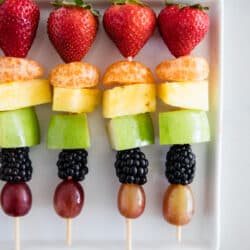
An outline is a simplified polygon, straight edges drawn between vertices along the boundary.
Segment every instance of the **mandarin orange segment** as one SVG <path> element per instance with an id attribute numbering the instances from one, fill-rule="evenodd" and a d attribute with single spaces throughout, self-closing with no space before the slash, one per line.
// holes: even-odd
<path id="1" fill-rule="evenodd" d="M 43 75 L 44 71 L 41 65 L 40 65 L 36 62 L 35 61 L 21 58 L 9 57 L 0 57 L 0 83 L 3 83 L 15 81 L 24 81 L 39 78 Z"/>
<path id="2" fill-rule="evenodd" d="M 157 66 L 156 71 L 156 73 L 159 78 L 160 79 L 164 81 L 179 81 L 177 82 L 186 81 L 201 81 L 207 79 L 209 74 L 209 67 L 208 63 L 205 58 L 194 56 L 184 56 L 176 59 L 171 60 L 163 62 Z"/>
<path id="3" fill-rule="evenodd" d="M 142 63 L 133 61 L 134 62 L 126 61 L 121 61 L 115 63 L 110 66 L 109 66 L 104 75 L 103 80 L 103 85 L 112 85 L 116 84 L 127 85 L 141 83 L 154 83 L 155 81 L 152 73 L 150 69 L 143 64 Z"/>
<path id="4" fill-rule="evenodd" d="M 62 64 L 55 67 L 51 72 L 49 78 L 51 84 L 56 87 L 69 88 L 89 88 L 97 86 L 99 82 L 99 72 L 98 68 L 90 64 L 82 62 L 75 62 L 67 64 Z"/>

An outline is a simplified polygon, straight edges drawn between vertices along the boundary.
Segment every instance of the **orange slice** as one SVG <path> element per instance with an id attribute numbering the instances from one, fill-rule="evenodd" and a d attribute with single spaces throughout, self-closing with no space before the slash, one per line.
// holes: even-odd
<path id="1" fill-rule="evenodd" d="M 53 86 L 65 88 L 90 88 L 95 86 L 98 85 L 99 79 L 99 70 L 94 66 L 90 64 L 82 62 L 74 62 L 72 63 L 59 65 L 52 69 L 52 70 L 49 77 L 50 82 Z"/>
<path id="2" fill-rule="evenodd" d="M 30 60 L 21 58 L 9 57 L 0 57 L 0 83 L 3 83 L 17 81 L 24 81 L 39 78 L 43 75 L 44 71 L 41 65 L 40 66 L 37 62 Z"/>
<path id="3" fill-rule="evenodd" d="M 126 85 L 142 83 L 155 83 L 154 78 L 152 73 L 150 69 L 143 64 L 142 63 L 133 61 L 134 62 L 126 61 L 119 61 L 109 66 L 104 75 L 103 80 L 103 85 L 107 85 L 105 86 L 117 84 Z"/>
<path id="4" fill-rule="evenodd" d="M 191 56 L 185 56 L 183 57 L 179 57 L 179 58 L 163 62 L 157 66 L 156 71 L 156 73 L 159 78 L 160 79 L 164 81 L 179 81 L 177 82 L 186 81 L 201 81 L 207 79 L 209 74 L 209 67 L 208 63 L 205 59 L 201 57 Z"/>

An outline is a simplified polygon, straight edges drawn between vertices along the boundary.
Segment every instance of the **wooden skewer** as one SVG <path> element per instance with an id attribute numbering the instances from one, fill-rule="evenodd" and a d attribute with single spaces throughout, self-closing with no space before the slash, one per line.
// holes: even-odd
<path id="1" fill-rule="evenodd" d="M 66 221 L 67 224 L 66 229 L 66 237 L 67 245 L 70 246 L 72 245 L 72 220 L 69 218 L 67 218 Z"/>
<path id="2" fill-rule="evenodd" d="M 132 226 L 131 219 L 126 219 L 126 250 L 132 250 Z"/>
<path id="3" fill-rule="evenodd" d="M 20 250 L 20 219 L 19 217 L 15 217 L 14 219 L 15 223 L 15 250 Z"/>
<path id="4" fill-rule="evenodd" d="M 130 62 L 134 61 L 133 60 L 133 57 L 131 56 L 130 56 L 126 59 Z"/>
<path id="5" fill-rule="evenodd" d="M 182 239 L 182 227 L 180 226 L 176 226 L 176 237 L 178 242 L 180 243 Z"/>

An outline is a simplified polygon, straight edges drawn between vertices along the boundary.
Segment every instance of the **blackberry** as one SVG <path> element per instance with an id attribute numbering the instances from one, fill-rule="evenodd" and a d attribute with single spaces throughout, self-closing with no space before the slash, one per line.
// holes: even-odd
<path id="1" fill-rule="evenodd" d="M 168 180 L 171 184 L 178 184 L 187 185 L 191 183 L 192 183 L 195 173 L 196 160 L 195 156 L 192 151 L 191 146 L 187 144 L 183 145 L 176 145 L 172 146 L 167 154 L 166 161 L 166 165 L 165 163 L 166 169 L 165 174 Z"/>
<path id="2" fill-rule="evenodd" d="M 145 156 L 146 155 L 142 152 L 141 152 L 139 148 L 134 149 L 126 150 L 125 150 L 117 152 L 115 166 L 116 170 L 116 174 L 119 179 L 120 183 L 125 183 L 142 185 L 147 182 L 148 166 L 148 161 Z"/>
<path id="3" fill-rule="evenodd" d="M 0 179 L 4 181 L 11 182 L 27 182 L 31 180 L 32 176 L 33 169 L 32 168 L 32 163 L 30 159 L 29 158 L 29 148 L 25 147 L 23 148 L 9 148 L 11 149 L 4 148 L 1 150 L 0 157 Z"/>
<path id="4" fill-rule="evenodd" d="M 67 179 L 71 178 L 76 181 L 81 181 L 85 179 L 85 176 L 88 172 L 87 162 L 87 158 L 88 154 L 87 151 L 83 149 L 78 149 L 80 150 L 64 150 L 59 154 L 59 158 L 57 162 L 58 170 L 58 177 L 62 179 Z"/>

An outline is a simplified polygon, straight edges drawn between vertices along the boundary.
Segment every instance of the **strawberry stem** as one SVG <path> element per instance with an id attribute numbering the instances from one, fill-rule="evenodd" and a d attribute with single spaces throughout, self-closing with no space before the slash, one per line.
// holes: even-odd
<path id="1" fill-rule="evenodd" d="M 205 6 L 203 6 L 200 4 L 193 4 L 191 5 L 183 3 L 176 3 L 170 2 L 167 0 L 165 1 L 165 5 L 168 7 L 173 6 L 178 6 L 178 8 L 183 9 L 181 8 L 188 7 L 198 9 L 202 11 L 207 10 L 209 10 L 209 7 Z"/>
<path id="2" fill-rule="evenodd" d="M 6 0 L 0 0 L 0 4 L 1 4 Z"/>
<path id="3" fill-rule="evenodd" d="M 136 4 L 142 6 L 147 6 L 146 4 L 139 0 L 110 0 L 111 3 L 115 5 L 119 5 L 132 4 Z"/>
<path id="4" fill-rule="evenodd" d="M 87 4 L 82 0 L 55 0 L 52 4 L 53 6 L 60 7 L 79 7 L 81 8 L 90 10 L 93 15 L 98 16 L 100 15 L 99 11 L 98 11 L 94 9 L 93 8 L 91 4 Z"/>

